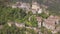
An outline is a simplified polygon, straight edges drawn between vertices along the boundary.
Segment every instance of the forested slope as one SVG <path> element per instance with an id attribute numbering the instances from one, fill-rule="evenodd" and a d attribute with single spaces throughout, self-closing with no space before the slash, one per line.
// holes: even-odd
<path id="1" fill-rule="evenodd" d="M 40 3 L 49 7 L 46 9 L 48 10 L 52 13 L 51 14 L 53 13 L 55 15 L 59 15 L 60 17 L 60 0 L 35 0 L 39 2 L 37 3 Z"/>

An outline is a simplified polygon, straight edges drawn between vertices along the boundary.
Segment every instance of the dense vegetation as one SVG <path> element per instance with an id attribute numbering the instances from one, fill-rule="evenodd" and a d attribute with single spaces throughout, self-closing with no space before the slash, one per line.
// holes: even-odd
<path id="1" fill-rule="evenodd" d="M 25 32 L 26 31 L 25 28 L 18 28 L 14 25 L 10 27 L 7 24 L 8 21 L 12 21 L 12 22 L 25 23 L 26 22 L 26 24 L 28 24 L 28 26 L 34 26 L 34 27 L 37 27 L 37 21 L 36 21 L 36 18 L 33 17 L 33 16 L 32 16 L 32 20 L 30 22 L 28 19 L 32 15 L 32 12 L 28 12 L 27 14 L 25 10 L 19 8 L 11 8 L 11 7 L 7 7 L 5 6 L 3 7 L 3 6 L 0 6 L 0 27 L 1 27 L 1 24 L 3 28 L 2 29 L 0 28 L 0 34 L 25 34 Z M 31 33 L 35 33 L 34 30 Z M 30 23 L 29 25 L 28 23 Z M 27 22 L 29 22 L 27 23 Z M 33 24 L 34 24 L 34 25 Z"/>
<path id="2" fill-rule="evenodd" d="M 18 28 L 14 25 L 10 27 L 9 27 L 6 23 L 2 29 L 0 29 L 0 34 L 27 34 L 25 32 L 25 28 Z"/>
<path id="3" fill-rule="evenodd" d="M 17 19 L 23 20 L 21 19 L 24 18 L 26 15 L 25 11 L 21 9 L 17 9 L 19 8 L 12 9 L 11 7 L 1 7 L 0 10 L 0 24 L 1 24 L 8 21 L 8 20 L 15 21 Z"/>
<path id="4" fill-rule="evenodd" d="M 25 25 L 26 23 L 26 26 L 30 26 L 37 27 L 38 25 L 36 18 L 33 14 L 30 18 L 30 20 L 26 21 Z"/>
<path id="5" fill-rule="evenodd" d="M 27 34 L 37 34 L 37 33 L 34 29 L 26 28 L 26 30 Z"/>
<path id="6" fill-rule="evenodd" d="M 42 26 L 40 29 L 43 34 L 52 34 L 51 30 L 47 29 L 46 28 Z"/>

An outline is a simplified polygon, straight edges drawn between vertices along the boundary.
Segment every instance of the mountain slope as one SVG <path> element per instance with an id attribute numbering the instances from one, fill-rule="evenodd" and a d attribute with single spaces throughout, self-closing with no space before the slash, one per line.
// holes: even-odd
<path id="1" fill-rule="evenodd" d="M 39 2 L 37 3 L 40 3 L 49 7 L 46 9 L 48 10 L 55 15 L 59 15 L 60 17 L 60 0 L 35 0 Z M 42 1 L 42 2 L 41 3 L 41 1 Z"/>

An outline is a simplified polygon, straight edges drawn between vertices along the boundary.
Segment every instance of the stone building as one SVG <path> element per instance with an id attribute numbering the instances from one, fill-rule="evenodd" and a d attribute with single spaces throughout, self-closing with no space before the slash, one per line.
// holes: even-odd
<path id="1" fill-rule="evenodd" d="M 48 30 L 49 28 L 52 32 L 56 33 L 57 32 L 56 29 L 57 27 L 55 26 L 59 24 L 58 20 L 59 21 L 58 17 L 56 16 L 50 15 L 52 16 L 50 16 L 46 19 L 44 19 L 43 26 L 47 28 Z"/>
<path id="2" fill-rule="evenodd" d="M 36 17 L 36 18 L 38 22 L 38 27 L 39 29 L 42 25 L 42 17 Z"/>
<path id="3" fill-rule="evenodd" d="M 41 9 L 39 4 L 36 2 L 32 2 L 32 10 L 33 14 L 40 13 L 42 13 L 42 9 Z"/>

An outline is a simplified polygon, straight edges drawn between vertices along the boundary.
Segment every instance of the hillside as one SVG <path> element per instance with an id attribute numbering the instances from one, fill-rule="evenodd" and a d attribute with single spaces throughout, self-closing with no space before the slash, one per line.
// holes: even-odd
<path id="1" fill-rule="evenodd" d="M 46 9 L 48 10 L 55 15 L 59 15 L 60 17 L 60 0 L 37 0 L 39 4 L 40 3 L 49 7 Z"/>
<path id="2" fill-rule="evenodd" d="M 19 1 L 28 3 L 32 3 L 32 1 L 35 1 L 39 3 L 40 4 L 42 4 L 48 6 L 47 10 L 49 10 L 51 14 L 53 13 L 55 15 L 59 15 L 60 17 L 60 0 L 0 0 L 0 4 L 3 5 L 4 5 L 15 2 Z"/>

